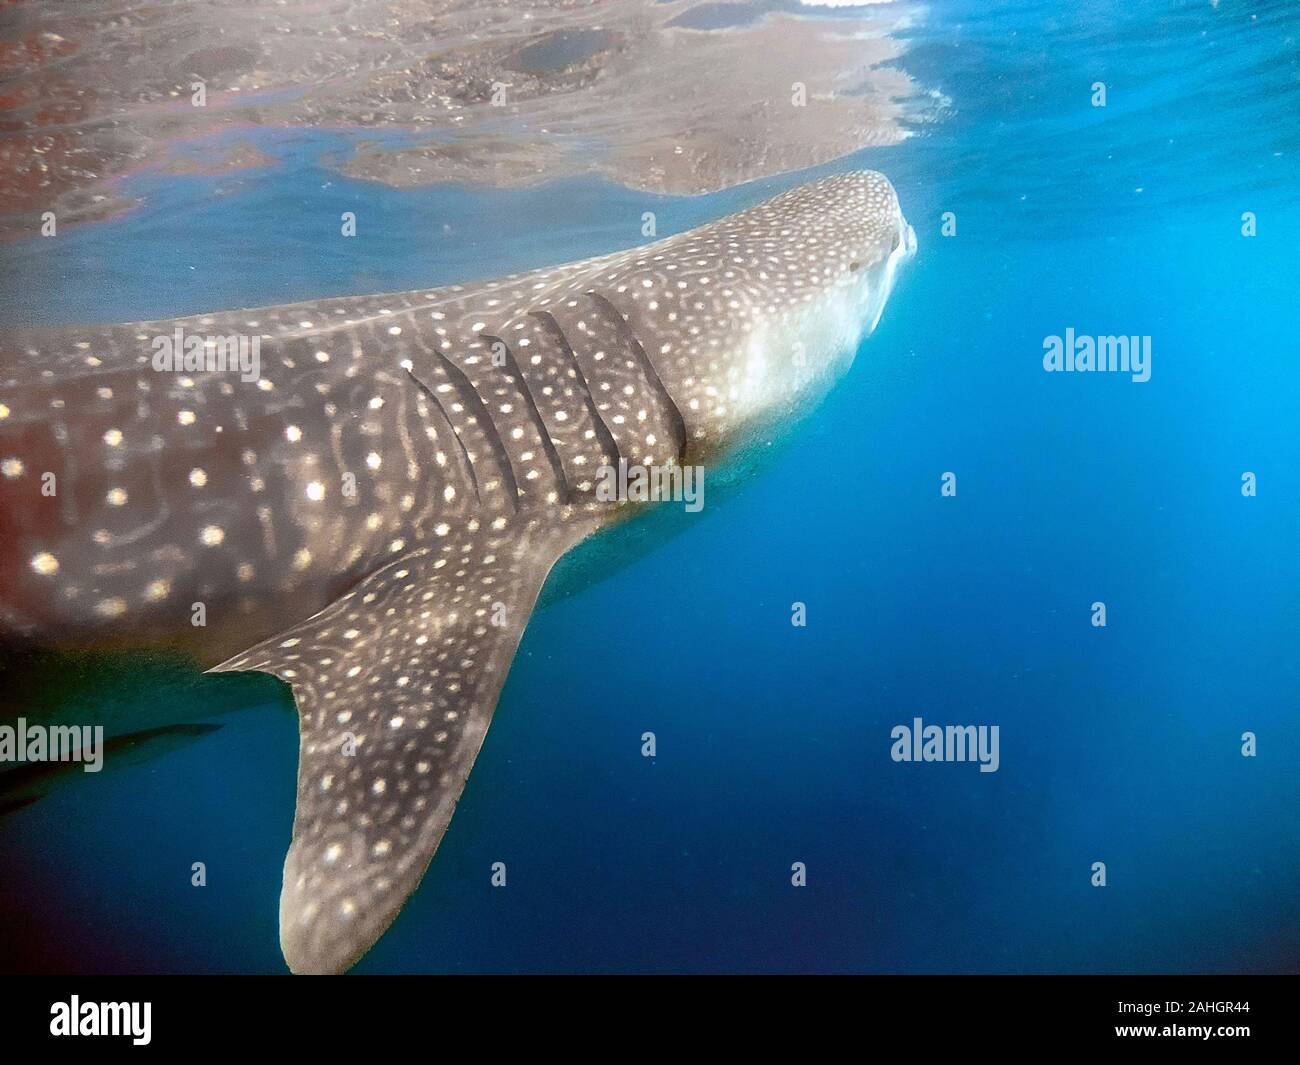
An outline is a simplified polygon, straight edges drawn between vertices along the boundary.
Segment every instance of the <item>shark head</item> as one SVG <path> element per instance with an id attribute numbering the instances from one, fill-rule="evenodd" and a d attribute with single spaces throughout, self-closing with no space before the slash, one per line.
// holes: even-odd
<path id="1" fill-rule="evenodd" d="M 859 170 L 814 181 L 714 223 L 650 246 L 635 260 L 597 279 L 626 317 L 683 418 L 691 454 L 701 459 L 729 449 L 766 428 L 808 411 L 850 366 L 862 341 L 878 324 L 901 264 L 916 255 L 916 234 L 903 216 L 893 184 L 881 173 Z"/>

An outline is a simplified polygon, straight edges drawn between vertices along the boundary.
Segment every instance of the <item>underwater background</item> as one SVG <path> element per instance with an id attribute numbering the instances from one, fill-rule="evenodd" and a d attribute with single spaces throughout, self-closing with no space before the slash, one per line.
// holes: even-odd
<path id="1" fill-rule="evenodd" d="M 1295 654 L 1300 622 L 1300 9 L 1289 3 L 955 3 L 916 6 L 900 65 L 937 100 L 904 143 L 702 197 L 654 197 L 589 177 L 512 190 L 448 187 L 403 190 L 344 177 L 325 162 L 349 153 L 357 131 L 241 130 L 274 164 L 234 175 L 135 173 L 123 185 L 144 206 L 117 218 L 6 246 L 0 324 L 124 321 L 358 293 L 425 288 L 598 254 L 639 243 L 642 211 L 656 212 L 659 237 L 704 223 L 828 171 L 873 167 L 893 180 L 920 247 L 848 377 L 756 474 L 648 540 L 594 542 L 564 563 L 528 628 L 472 776 L 424 882 L 356 972 L 1263 972 L 1300 970 L 1300 681 Z M 113 757 L 99 776 L 76 773 L 0 818 L 0 970 L 63 972 L 285 972 L 276 934 L 281 871 L 293 817 L 297 732 L 291 705 L 267 677 L 233 689 L 227 676 L 177 683 L 175 663 L 68 677 L 66 716 L 124 732 L 167 721 L 210 722 L 144 757 Z M 1000 726 L 1000 768 L 893 762 L 889 730 L 913 721 Z M 1151 336 L 1151 379 L 1043 372 L 1043 340 L 1066 332 Z M 342 211 L 357 212 L 360 238 L 335 240 Z M 488 882 L 495 861 L 508 864 L 508 888 Z M 791 863 L 806 862 L 808 886 L 791 886 Z M 792 603 L 807 604 L 807 627 L 791 626 Z M 641 757 L 643 732 L 656 733 L 657 757 Z M 194 861 L 206 863 L 207 887 L 190 885 Z M 957 496 L 940 496 L 943 473 L 957 474 Z M 1106 602 L 1107 627 L 1091 625 L 1095 601 Z M 1241 755 L 1246 731 L 1257 734 L 1258 756 Z M 1106 862 L 1107 886 L 1091 886 L 1096 861 Z M 5 720 L 25 712 L 10 691 Z"/>

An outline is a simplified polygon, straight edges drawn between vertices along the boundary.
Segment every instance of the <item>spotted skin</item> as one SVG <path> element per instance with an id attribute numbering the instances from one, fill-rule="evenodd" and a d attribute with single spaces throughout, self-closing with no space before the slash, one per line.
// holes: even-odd
<path id="1" fill-rule="evenodd" d="M 820 180 L 698 229 L 625 252 L 474 285 L 211 314 L 171 321 L 8 334 L 0 341 L 0 621 L 11 638 L 76 646 L 192 642 L 217 671 L 265 670 L 290 685 L 301 717 L 297 807 L 281 900 L 281 947 L 294 972 L 337 972 L 352 966 L 386 929 L 429 865 L 470 771 L 535 600 L 554 562 L 577 543 L 636 508 L 595 496 L 596 471 L 624 459 L 635 464 L 713 464 L 813 404 L 848 365 L 885 306 L 898 264 L 915 252 L 915 239 L 884 176 L 858 171 Z M 258 337 L 261 374 L 253 381 L 223 370 L 177 373 L 152 367 L 153 338 L 182 328 L 186 335 Z M 194 604 L 202 604 L 207 623 L 193 625 Z"/>

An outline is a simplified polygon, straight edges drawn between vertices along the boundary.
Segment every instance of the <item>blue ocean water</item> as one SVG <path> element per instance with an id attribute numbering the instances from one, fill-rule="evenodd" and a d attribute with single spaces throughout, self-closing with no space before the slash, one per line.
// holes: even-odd
<path id="1" fill-rule="evenodd" d="M 532 620 L 464 797 L 423 885 L 357 971 L 779 971 L 994 972 L 1293 971 L 1300 967 L 1300 736 L 1295 634 L 1300 630 L 1300 434 L 1295 433 L 1300 325 L 1300 14 L 1286 4 L 1024 3 L 990 12 L 963 2 L 918 9 L 901 65 L 942 101 L 908 143 L 700 199 L 655 198 L 587 179 L 510 192 L 445 188 L 403 191 L 347 180 L 321 162 L 350 146 L 345 132 L 239 133 L 276 158 L 274 167 L 221 177 L 141 175 L 125 186 L 143 205 L 121 219 L 5 250 L 23 285 L 4 292 L 4 321 L 129 320 L 349 293 L 424 287 L 586 256 L 639 242 L 641 212 L 656 210 L 661 236 L 716 217 L 827 170 L 872 166 L 893 179 L 921 247 L 847 379 L 757 475 L 654 550 L 546 606 Z M 282 703 L 222 716 L 223 729 L 163 756 L 74 781 L 0 821 L 4 923 L 23 930 L 12 966 L 77 971 L 283 971 L 276 933 L 280 872 L 292 820 L 297 725 Z M 892 762 L 890 729 L 920 716 L 928 723 L 999 725 L 1001 768 Z M 1152 336 L 1152 378 L 1044 373 L 1043 340 L 1066 332 Z M 358 212 L 359 238 L 334 240 L 343 210 Z M 508 889 L 489 886 L 494 861 L 509 865 Z M 207 863 L 208 887 L 189 885 L 193 861 Z M 640 757 L 642 732 L 657 734 L 657 758 Z M 794 861 L 807 863 L 808 887 L 790 886 Z M 789 624 L 793 602 L 807 603 L 807 627 Z M 1258 735 L 1258 756 L 1241 756 L 1244 731 Z M 1107 627 L 1090 624 L 1094 601 L 1107 603 Z M 957 496 L 940 497 L 943 473 L 957 474 Z M 1095 861 L 1106 862 L 1107 887 L 1090 885 Z M 1107 106 L 1091 106 L 1094 82 L 1107 84 Z M 1259 479 L 1255 498 L 1240 491 L 1245 471 Z"/>

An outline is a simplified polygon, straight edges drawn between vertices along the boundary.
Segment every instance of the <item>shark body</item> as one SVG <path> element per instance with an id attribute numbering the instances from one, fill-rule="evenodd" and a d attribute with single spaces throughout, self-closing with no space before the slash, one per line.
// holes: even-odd
<path id="1" fill-rule="evenodd" d="M 216 671 L 265 670 L 290 685 L 301 719 L 297 803 L 279 910 L 282 952 L 294 972 L 341 972 L 357 961 L 387 928 L 428 867 L 471 769 L 531 610 L 551 566 L 574 545 L 637 508 L 597 497 L 598 475 L 622 462 L 652 468 L 715 463 L 815 402 L 851 362 L 861 339 L 876 325 L 900 264 L 916 247 L 889 180 L 871 171 L 825 178 L 708 225 L 629 251 L 482 283 L 124 325 L 10 333 L 0 341 L 0 622 L 11 637 L 60 646 L 190 643 Z M 259 339 L 260 376 L 155 369 L 157 337 L 184 334 Z"/>

